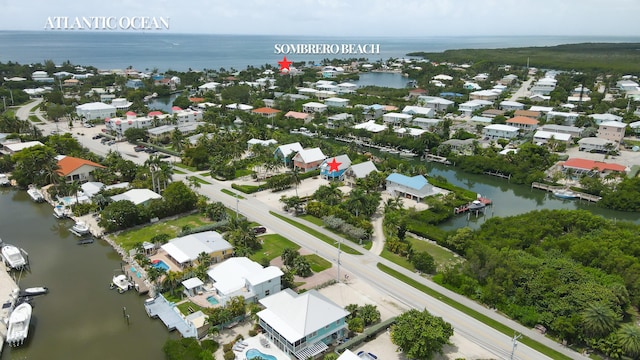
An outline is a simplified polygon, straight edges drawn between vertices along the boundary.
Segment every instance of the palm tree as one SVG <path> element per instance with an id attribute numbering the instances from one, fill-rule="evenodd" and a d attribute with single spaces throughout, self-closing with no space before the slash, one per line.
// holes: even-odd
<path id="1" fill-rule="evenodd" d="M 301 182 L 300 175 L 300 169 L 296 167 L 295 167 L 291 170 L 290 175 L 290 183 L 295 185 L 296 197 L 298 197 L 298 186 Z"/>
<path id="2" fill-rule="evenodd" d="M 387 212 L 394 211 L 398 210 L 403 208 L 403 202 L 400 196 L 397 195 L 396 197 L 387 199 L 384 205 L 384 213 L 386 214 Z"/>
<path id="3" fill-rule="evenodd" d="M 585 307 L 581 314 L 583 327 L 586 335 L 595 338 L 603 338 L 615 330 L 619 321 L 621 320 L 621 317 L 617 314 L 609 307 L 602 303 L 591 303 Z"/>
<path id="4" fill-rule="evenodd" d="M 175 289 L 182 276 L 182 273 L 174 271 L 168 271 L 165 276 L 163 280 L 163 286 L 167 288 L 168 288 L 169 292 L 173 295 L 175 291 Z"/>
<path id="5" fill-rule="evenodd" d="M 353 189 L 350 193 L 348 198 L 344 204 L 347 209 L 348 210 L 354 213 L 357 218 L 360 214 L 360 212 L 364 210 L 366 205 L 366 196 L 365 192 L 361 189 Z"/>
<path id="6" fill-rule="evenodd" d="M 617 335 L 618 344 L 621 346 L 625 353 L 627 355 L 633 358 L 638 358 L 640 355 L 640 329 L 637 325 L 632 323 L 628 323 L 621 326 L 616 335 Z"/>
<path id="7" fill-rule="evenodd" d="M 69 196 L 74 195 L 75 197 L 75 204 L 78 204 L 78 193 L 81 189 L 81 188 L 80 184 L 76 181 L 74 181 L 69 184 L 68 185 Z"/>

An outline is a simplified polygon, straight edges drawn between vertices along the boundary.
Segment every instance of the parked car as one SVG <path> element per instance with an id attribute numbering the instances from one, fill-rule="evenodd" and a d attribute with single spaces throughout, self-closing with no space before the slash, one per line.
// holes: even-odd
<path id="1" fill-rule="evenodd" d="M 165 159 L 170 158 L 170 155 L 166 154 L 162 154 L 158 156 L 160 159 Z"/>
<path id="2" fill-rule="evenodd" d="M 107 142 L 107 145 L 111 146 L 112 145 L 116 143 L 116 142 L 115 140 L 111 140 Z"/>
<path id="3" fill-rule="evenodd" d="M 141 145 L 138 145 L 134 147 L 134 151 L 137 152 L 146 151 L 146 147 Z"/>
<path id="4" fill-rule="evenodd" d="M 94 135 L 92 138 L 92 139 L 96 140 L 94 139 L 98 139 L 102 138 L 102 135 L 101 134 L 96 134 L 98 135 Z"/>
<path id="5" fill-rule="evenodd" d="M 257 226 L 253 228 L 254 233 L 257 234 L 262 234 L 266 233 L 267 230 L 266 229 L 264 226 Z"/>
<path id="6" fill-rule="evenodd" d="M 110 140 L 107 138 L 102 138 L 101 141 L 102 144 L 104 144 L 108 142 Z"/>
<path id="7" fill-rule="evenodd" d="M 90 128 L 94 127 L 94 125 L 89 123 L 85 123 L 82 125 L 86 128 Z"/>
<path id="8" fill-rule="evenodd" d="M 156 153 L 157 151 L 156 149 L 149 147 L 150 148 L 146 148 L 144 151 L 147 153 Z"/>

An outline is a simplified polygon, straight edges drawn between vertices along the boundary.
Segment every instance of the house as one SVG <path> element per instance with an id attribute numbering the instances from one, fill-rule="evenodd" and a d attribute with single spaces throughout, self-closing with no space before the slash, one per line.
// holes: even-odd
<path id="1" fill-rule="evenodd" d="M 245 257 L 232 257 L 212 267 L 207 273 L 213 284 L 214 295 L 219 304 L 223 306 L 231 299 L 238 296 L 242 296 L 247 303 L 254 302 L 281 291 L 281 278 L 283 273 L 277 266 L 271 266 L 265 267 Z"/>
<path id="2" fill-rule="evenodd" d="M 103 102 L 93 102 L 76 106 L 76 113 L 80 118 L 89 120 L 98 119 L 103 119 L 112 117 L 116 116 L 116 107 L 112 105 L 101 103 Z"/>
<path id="3" fill-rule="evenodd" d="M 400 137 L 409 136 L 414 138 L 418 138 L 423 134 L 430 131 L 423 129 L 412 128 L 406 127 L 402 127 L 398 128 L 395 128 L 393 131 Z"/>
<path id="4" fill-rule="evenodd" d="M 351 161 L 349 157 L 345 154 L 337 156 L 326 158 L 320 166 L 320 174 L 321 178 L 328 180 L 337 180 L 341 181 L 344 180 L 346 170 L 351 166 Z"/>
<path id="5" fill-rule="evenodd" d="M 549 112 L 553 111 L 553 107 L 545 106 L 540 106 L 534 105 L 529 108 L 529 112 L 530 111 L 540 112 L 542 116 L 543 115 L 547 115 Z"/>
<path id="6" fill-rule="evenodd" d="M 505 112 L 504 110 L 496 109 L 486 109 L 486 110 L 482 112 L 482 116 L 488 117 L 490 118 L 494 118 L 497 116 L 504 116 Z"/>
<path id="7" fill-rule="evenodd" d="M 115 202 L 124 200 L 129 201 L 136 205 L 147 205 L 152 200 L 160 199 L 163 197 L 152 190 L 146 189 L 131 189 L 121 194 L 115 195 L 111 197 L 111 200 Z"/>
<path id="8" fill-rule="evenodd" d="M 311 121 L 313 117 L 312 114 L 300 112 L 293 111 L 289 111 L 283 116 L 286 118 L 291 118 L 301 120 L 303 120 L 305 124 Z"/>
<path id="9" fill-rule="evenodd" d="M 130 79 L 125 83 L 125 87 L 133 89 L 140 89 L 144 88 L 144 84 L 142 80 L 138 79 Z"/>
<path id="10" fill-rule="evenodd" d="M 552 98 L 548 95 L 537 94 L 533 94 L 528 97 L 532 102 L 543 102 L 548 101 Z"/>
<path id="11" fill-rule="evenodd" d="M 430 118 L 434 117 L 435 112 L 433 108 L 414 106 L 405 106 L 402 111 L 403 114 L 406 114 L 414 116 L 414 115 L 418 115 L 422 117 Z"/>
<path id="12" fill-rule="evenodd" d="M 483 136 L 489 140 L 504 139 L 513 139 L 518 136 L 520 128 L 508 125 L 498 124 L 492 124 L 483 128 Z"/>
<path id="13" fill-rule="evenodd" d="M 462 112 L 463 116 L 471 116 L 473 112 L 474 112 L 483 108 L 483 107 L 490 106 L 494 103 L 493 102 L 486 100 L 471 100 L 466 102 L 459 105 L 458 108 L 460 112 Z"/>
<path id="14" fill-rule="evenodd" d="M 531 87 L 530 92 L 533 94 L 548 95 L 555 89 L 557 82 L 556 78 L 546 77 L 541 79 L 540 79 Z"/>
<path id="15" fill-rule="evenodd" d="M 637 90 L 640 85 L 634 81 L 633 80 L 625 79 L 626 80 L 621 80 L 616 83 L 616 85 L 619 89 L 619 90 L 624 92 Z"/>
<path id="16" fill-rule="evenodd" d="M 245 104 L 237 103 L 234 103 L 226 105 L 226 109 L 231 110 L 238 110 L 242 111 L 247 112 L 251 111 L 253 108 L 253 106 Z"/>
<path id="17" fill-rule="evenodd" d="M 348 113 L 339 113 L 341 114 L 336 114 L 328 117 L 327 120 L 327 128 L 333 129 L 337 128 L 340 124 L 350 120 L 353 120 L 353 115 L 352 115 Z"/>
<path id="18" fill-rule="evenodd" d="M 469 138 L 464 140 L 456 139 L 448 139 L 441 144 L 450 146 L 451 151 L 456 154 L 471 155 L 473 150 L 474 144 L 478 139 Z"/>
<path id="19" fill-rule="evenodd" d="M 334 107 L 343 108 L 348 106 L 350 100 L 336 97 L 332 97 L 324 100 L 324 104 L 329 107 Z"/>
<path id="20" fill-rule="evenodd" d="M 369 120 L 369 121 L 362 123 L 354 125 L 352 128 L 357 129 L 363 129 L 370 132 L 376 133 L 381 132 L 389 128 L 387 126 L 379 124 L 376 124 L 374 120 Z"/>
<path id="21" fill-rule="evenodd" d="M 351 83 L 341 83 L 337 85 L 337 93 L 340 94 L 348 94 L 355 93 L 357 89 L 358 85 Z"/>
<path id="22" fill-rule="evenodd" d="M 409 90 L 408 96 L 411 100 L 411 98 L 415 98 L 429 94 L 428 93 L 428 91 L 424 89 L 416 88 L 417 89 L 413 89 Z"/>
<path id="23" fill-rule="evenodd" d="M 616 143 L 616 150 L 624 138 L 627 124 L 616 121 L 607 121 L 600 124 L 598 128 L 597 137 L 599 138 L 606 139 L 612 141 Z"/>
<path id="24" fill-rule="evenodd" d="M 525 106 L 525 105 L 519 102 L 515 101 L 501 101 L 499 105 L 502 110 L 506 111 L 510 111 L 523 110 Z"/>
<path id="25" fill-rule="evenodd" d="M 214 231 L 206 231 L 204 232 L 196 233 L 172 239 L 167 243 L 162 245 L 161 249 L 165 251 L 169 259 L 182 270 L 197 263 L 198 256 L 204 252 L 216 263 L 232 256 L 233 252 L 233 246 L 223 239 L 222 235 Z"/>
<path id="26" fill-rule="evenodd" d="M 203 281 L 196 277 L 193 277 L 183 281 L 182 280 L 182 284 L 185 289 L 184 292 L 187 297 L 190 297 L 198 295 L 203 293 L 204 292 Z"/>
<path id="27" fill-rule="evenodd" d="M 345 172 L 345 178 L 346 184 L 352 187 L 356 186 L 356 180 L 364 178 L 372 172 L 377 172 L 378 170 L 375 165 L 372 161 L 367 161 L 362 163 L 351 165 Z"/>
<path id="28" fill-rule="evenodd" d="M 201 125 L 205 125 L 205 122 L 195 122 L 193 123 L 189 123 L 174 125 L 163 125 L 153 128 L 147 130 L 149 137 L 154 140 L 161 141 L 162 138 L 168 136 L 174 132 L 177 131 L 184 135 L 192 133 L 196 131 Z"/>
<path id="29" fill-rule="evenodd" d="M 261 115 L 267 118 L 271 118 L 275 117 L 279 112 L 280 114 L 280 110 L 275 109 L 268 107 L 263 107 L 252 110 L 252 113 L 256 114 Z"/>
<path id="30" fill-rule="evenodd" d="M 411 122 L 411 126 L 416 126 L 422 129 L 426 130 L 430 130 L 435 128 L 440 123 L 444 120 L 440 119 L 430 119 L 418 117 L 419 118 L 414 118 Z"/>
<path id="31" fill-rule="evenodd" d="M 571 169 L 576 176 L 579 176 L 585 174 L 591 176 L 596 175 L 604 176 L 609 173 L 614 172 L 625 173 L 629 169 L 622 165 L 613 163 L 608 163 L 586 159 L 578 158 L 571 158 L 562 163 L 561 164 L 563 173 L 570 169 Z"/>
<path id="32" fill-rule="evenodd" d="M 37 82 L 52 83 L 55 81 L 53 77 L 50 77 L 46 71 L 40 71 L 42 70 L 38 71 L 34 71 L 32 74 L 32 80 Z"/>
<path id="33" fill-rule="evenodd" d="M 469 95 L 469 99 L 474 100 L 485 100 L 493 102 L 493 101 L 497 100 L 500 94 L 498 91 L 492 90 L 478 90 L 480 91 L 475 91 L 470 93 Z"/>
<path id="34" fill-rule="evenodd" d="M 255 145 L 259 145 L 264 147 L 268 147 L 268 146 L 277 144 L 277 141 L 274 139 L 264 140 L 253 138 L 247 141 L 247 148 L 249 149 Z"/>
<path id="35" fill-rule="evenodd" d="M 322 295 L 316 290 L 310 290 L 299 295 L 288 288 L 258 301 L 266 308 L 257 314 L 264 335 L 280 349 L 298 360 L 304 360 L 315 357 L 328 349 L 328 345 L 333 344 L 343 339 L 348 331 L 345 318 L 350 314 L 341 307 Z"/>
<path id="36" fill-rule="evenodd" d="M 610 140 L 602 138 L 594 137 L 587 137 L 579 140 L 578 139 L 579 151 L 596 152 L 605 153 L 609 151 L 609 149 L 616 150 L 618 144 Z"/>
<path id="37" fill-rule="evenodd" d="M 548 122 L 558 119 L 564 122 L 563 126 L 564 125 L 567 125 L 572 126 L 575 122 L 579 115 L 578 113 L 574 112 L 549 111 L 547 114 L 546 118 Z"/>
<path id="38" fill-rule="evenodd" d="M 613 121 L 618 122 L 622 122 L 623 118 L 620 116 L 612 114 L 607 113 L 603 114 L 592 114 L 587 116 L 595 120 L 596 125 L 600 125 L 604 122 Z"/>
<path id="39" fill-rule="evenodd" d="M 476 83 L 470 82 L 466 82 L 463 84 L 463 88 L 467 90 L 481 91 L 482 87 Z"/>
<path id="40" fill-rule="evenodd" d="M 44 144 L 39 141 L 27 141 L 29 142 L 24 142 L 4 143 L 3 146 L 3 151 L 9 154 L 14 154 L 24 149 L 29 148 L 35 146 L 44 146 Z"/>
<path id="41" fill-rule="evenodd" d="M 204 314 L 201 310 L 199 310 L 185 316 L 185 320 L 191 323 L 196 330 L 197 338 L 202 339 L 209 334 L 210 323 L 208 321 L 208 316 Z"/>
<path id="42" fill-rule="evenodd" d="M 581 138 L 584 128 L 574 127 L 576 126 L 570 126 L 550 124 L 546 124 L 539 128 L 539 130 L 556 133 L 562 133 L 571 135 L 572 138 Z"/>
<path id="43" fill-rule="evenodd" d="M 436 111 L 443 112 L 447 111 L 449 107 L 454 105 L 456 103 L 450 100 L 439 97 L 427 96 L 418 96 L 418 102 L 422 104 L 426 107 L 434 109 Z"/>
<path id="44" fill-rule="evenodd" d="M 390 124 L 394 126 L 394 127 L 403 126 L 410 123 L 413 117 L 413 116 L 409 114 L 399 113 L 391 112 L 393 113 L 387 113 L 382 116 L 384 125 L 385 124 Z"/>
<path id="45" fill-rule="evenodd" d="M 571 139 L 571 135 L 562 133 L 551 132 L 542 130 L 539 130 L 534 133 L 533 142 L 537 144 L 544 144 L 548 143 L 551 139 L 568 144 Z"/>
<path id="46" fill-rule="evenodd" d="M 365 120 L 371 120 L 379 118 L 385 113 L 385 108 L 383 105 L 377 104 L 373 104 L 375 105 L 371 105 L 365 106 L 363 108 L 363 113 L 365 116 Z"/>
<path id="47" fill-rule="evenodd" d="M 525 110 L 516 110 L 514 113 L 514 117 L 523 116 L 521 117 L 526 117 L 534 119 L 539 119 L 541 116 L 541 112 L 537 111 Z"/>
<path id="48" fill-rule="evenodd" d="M 114 98 L 112 99 L 111 100 L 111 105 L 117 108 L 115 109 L 117 110 L 128 110 L 128 108 L 134 103 L 129 101 L 125 98 Z"/>
<path id="49" fill-rule="evenodd" d="M 327 105 L 321 103 L 313 102 L 310 102 L 303 104 L 303 112 L 308 113 L 319 113 L 326 112 L 328 107 Z"/>
<path id="50" fill-rule="evenodd" d="M 303 149 L 298 152 L 293 158 L 293 164 L 294 168 L 298 168 L 303 172 L 308 172 L 319 168 L 319 167 L 326 158 L 321 149 L 316 147 L 316 148 L 307 149 Z"/>
<path id="51" fill-rule="evenodd" d="M 58 173 L 65 178 L 65 183 L 70 183 L 75 181 L 79 183 L 84 183 L 93 180 L 92 172 L 97 169 L 105 168 L 104 166 L 91 161 L 79 158 L 64 155 L 59 157 L 57 164 L 58 166 Z"/>
<path id="52" fill-rule="evenodd" d="M 281 159 L 284 164 L 288 166 L 293 155 L 303 150 L 302 145 L 298 142 L 282 145 L 279 145 L 274 152 L 274 157 Z"/>
<path id="53" fill-rule="evenodd" d="M 434 195 L 438 192 L 428 181 L 423 175 L 417 175 L 413 177 L 409 177 L 398 173 L 391 173 L 386 179 L 386 189 L 389 194 L 414 200 L 417 202 L 421 202 L 425 197 Z"/>
<path id="54" fill-rule="evenodd" d="M 199 86 L 198 89 L 201 91 L 206 91 L 215 90 L 222 84 L 215 82 L 208 82 L 204 84 Z"/>
<path id="55" fill-rule="evenodd" d="M 532 131 L 536 129 L 538 125 L 539 121 L 538 120 L 527 117 L 520 116 L 516 116 L 506 121 L 506 124 L 512 126 L 519 128 L 525 131 Z"/>

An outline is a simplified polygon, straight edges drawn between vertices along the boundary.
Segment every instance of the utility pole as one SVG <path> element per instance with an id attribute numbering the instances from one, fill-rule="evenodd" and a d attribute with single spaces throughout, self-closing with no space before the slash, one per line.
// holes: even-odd
<path id="1" fill-rule="evenodd" d="M 236 220 L 238 220 L 239 214 L 239 198 L 237 193 L 235 194 L 236 200 Z"/>
<path id="2" fill-rule="evenodd" d="M 517 345 L 517 340 L 523 335 L 515 333 L 512 340 L 512 351 L 510 356 L 510 360 L 512 360 L 514 359 L 514 355 Z"/>
<path id="3" fill-rule="evenodd" d="M 338 250 L 337 267 L 337 282 L 340 282 L 340 267 L 341 263 L 340 260 L 341 250 L 341 246 L 342 240 L 338 241 Z"/>

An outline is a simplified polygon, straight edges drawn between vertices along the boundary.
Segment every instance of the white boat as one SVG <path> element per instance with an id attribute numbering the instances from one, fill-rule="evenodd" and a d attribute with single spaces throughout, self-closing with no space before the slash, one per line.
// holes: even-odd
<path id="1" fill-rule="evenodd" d="M 409 150 L 401 150 L 400 152 L 400 156 L 403 157 L 415 157 L 419 155 Z"/>
<path id="2" fill-rule="evenodd" d="M 484 209 L 486 206 L 486 204 L 485 204 L 479 200 L 473 200 L 469 205 L 469 210 L 472 211 L 478 211 Z"/>
<path id="3" fill-rule="evenodd" d="M 19 293 L 22 296 L 33 296 L 45 294 L 49 291 L 47 287 L 39 286 L 37 287 L 33 287 L 27 288 Z"/>
<path id="4" fill-rule="evenodd" d="M 63 205 L 56 205 L 54 208 L 54 216 L 59 219 L 63 219 L 69 217 L 71 213 L 70 209 Z"/>
<path id="5" fill-rule="evenodd" d="M 6 174 L 0 174 L 0 186 L 10 186 L 10 181 Z"/>
<path id="6" fill-rule="evenodd" d="M 117 289 L 118 292 L 122 294 L 132 288 L 133 288 L 133 284 L 128 280 L 126 275 L 122 274 L 118 275 L 115 275 L 112 280 L 112 282 L 110 286 L 111 289 Z"/>
<path id="7" fill-rule="evenodd" d="M 562 190 L 557 190 L 553 192 L 553 196 L 563 199 L 574 199 L 578 198 L 578 194 L 568 189 L 560 189 Z"/>
<path id="8" fill-rule="evenodd" d="M 5 262 L 10 268 L 19 270 L 26 266 L 26 260 L 21 251 L 17 246 L 7 244 L 1 247 L 1 252 L 2 256 Z"/>
<path id="9" fill-rule="evenodd" d="M 85 222 L 81 221 L 77 221 L 72 227 L 70 230 L 71 230 L 71 232 L 78 236 L 86 235 L 90 232 L 89 227 Z"/>
<path id="10" fill-rule="evenodd" d="M 6 341 L 11 347 L 19 346 L 23 344 L 28 335 L 29 326 L 32 313 L 32 307 L 28 302 L 24 302 L 16 307 L 11 313 L 10 317 L 9 317 Z"/>
<path id="11" fill-rule="evenodd" d="M 35 185 L 29 185 L 29 186 L 27 190 L 28 195 L 32 198 L 33 201 L 38 202 L 44 202 L 44 197 L 42 193 L 39 191 Z"/>

